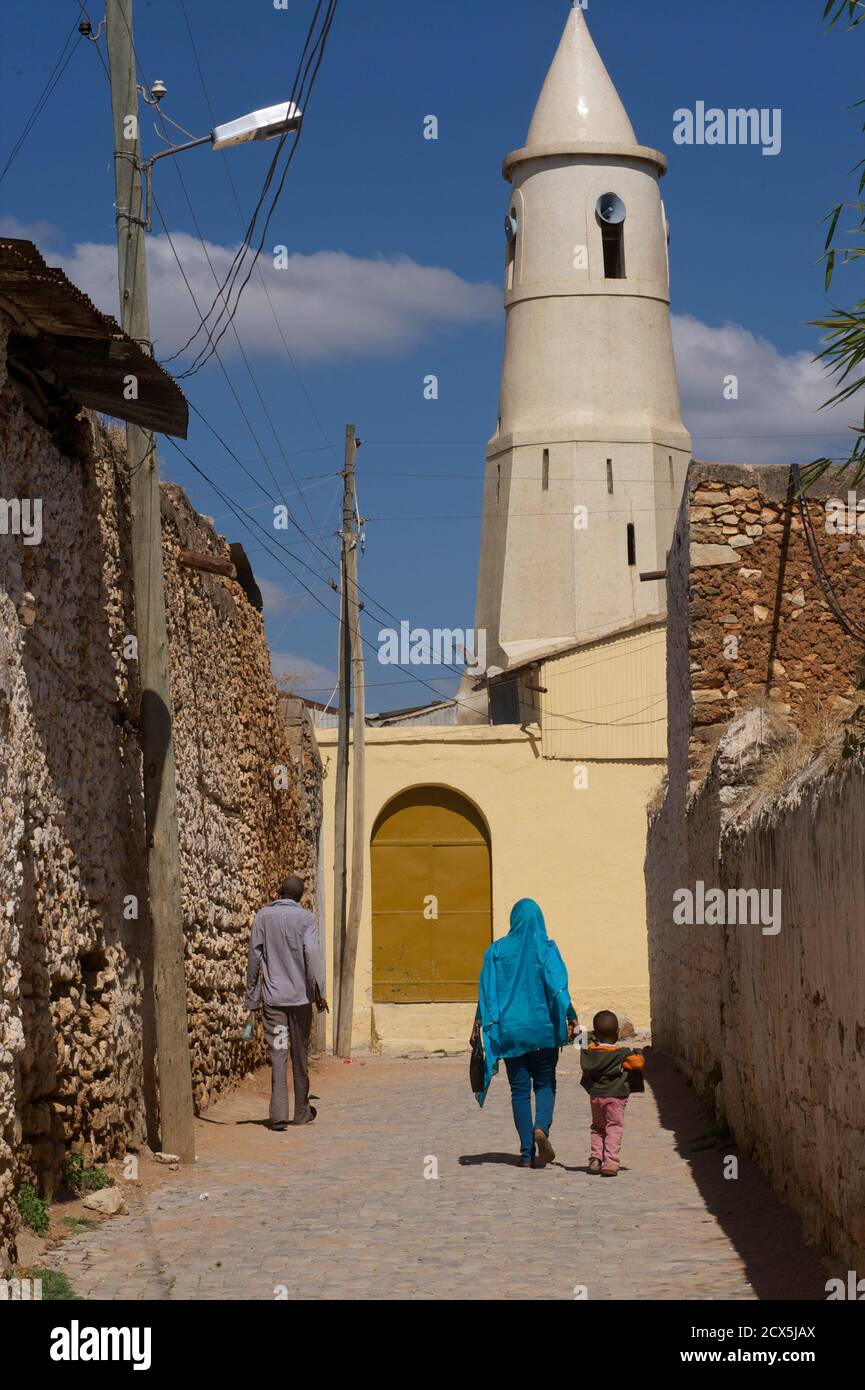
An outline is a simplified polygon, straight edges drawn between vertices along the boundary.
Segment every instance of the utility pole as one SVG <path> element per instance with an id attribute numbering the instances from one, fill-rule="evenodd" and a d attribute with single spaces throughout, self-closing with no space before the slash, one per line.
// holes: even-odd
<path id="1" fill-rule="evenodd" d="M 140 692 L 140 727 L 142 748 L 148 885 L 162 1150 L 178 1154 L 183 1163 L 195 1159 L 194 1120 L 185 977 L 173 739 L 161 531 L 160 492 L 154 434 L 128 423 L 126 428 L 132 536 L 132 562 Z M 114 136 L 118 271 L 122 328 L 149 354 L 151 350 L 144 231 L 136 75 L 132 29 L 132 0 L 105 0 Z"/>
<path id="2" fill-rule="evenodd" d="M 338 1036 L 335 1051 L 341 1057 L 351 1057 L 351 1046 L 356 958 L 363 899 L 365 848 L 365 701 L 363 648 L 360 618 L 362 608 L 358 588 L 358 549 L 360 542 L 359 528 L 355 526 L 357 516 L 355 458 L 351 470 L 347 470 L 346 486 L 351 513 L 352 529 L 346 555 L 347 594 L 353 683 L 351 885 L 339 984 Z"/>
<path id="3" fill-rule="evenodd" d="M 341 1018 L 343 954 L 346 934 L 347 882 L 347 805 L 349 750 L 349 727 L 351 696 L 351 637 L 348 569 L 348 554 L 353 532 L 354 516 L 353 500 L 356 447 L 355 426 L 349 423 L 345 431 L 343 512 L 341 533 L 340 594 L 340 612 L 338 662 L 339 708 L 336 778 L 335 785 L 333 955 L 333 1050 L 338 1055 L 348 1055 L 339 1051 L 339 1041 L 344 1035 Z"/>

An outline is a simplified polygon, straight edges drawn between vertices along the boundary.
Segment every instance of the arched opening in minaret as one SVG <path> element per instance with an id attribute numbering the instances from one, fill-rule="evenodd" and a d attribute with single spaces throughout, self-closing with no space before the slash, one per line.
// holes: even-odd
<path id="1" fill-rule="evenodd" d="M 506 264 L 506 287 L 509 290 L 514 288 L 518 226 L 517 210 L 515 206 L 510 208 L 509 214 L 506 220 L 507 245 Z"/>
<path id="2" fill-rule="evenodd" d="M 624 223 L 610 224 L 602 223 L 601 227 L 605 278 L 625 278 L 624 241 Z"/>

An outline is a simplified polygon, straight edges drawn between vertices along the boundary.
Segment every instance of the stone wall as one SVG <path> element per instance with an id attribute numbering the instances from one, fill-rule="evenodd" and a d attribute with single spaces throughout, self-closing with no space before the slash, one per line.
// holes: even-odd
<path id="1" fill-rule="evenodd" d="M 822 710 L 842 709 L 865 671 L 865 646 L 852 642 L 835 621 L 808 550 L 798 509 L 789 499 L 790 470 L 780 466 L 758 468 L 697 463 L 690 467 L 686 496 L 688 507 L 680 513 L 679 529 L 690 550 L 688 625 L 691 662 L 691 765 L 697 774 L 704 770 L 716 739 L 729 718 L 761 696 L 779 704 L 798 729 Z M 865 541 L 858 535 L 826 533 L 827 503 L 840 489 L 827 477 L 809 491 L 805 505 L 813 521 L 822 561 L 844 607 L 858 620 L 865 603 Z"/>
<path id="2" fill-rule="evenodd" d="M 135 667 L 126 639 L 134 634 L 124 439 L 60 397 L 45 400 L 5 370 L 5 331 L 0 323 L 0 498 L 40 498 L 43 510 L 41 544 L 26 546 L 21 536 L 0 534 L 0 1266 L 14 1256 L 15 1190 L 29 1180 L 49 1196 L 57 1189 L 71 1145 L 100 1161 L 156 1137 L 155 1034 L 148 1004 L 150 979 Z M 302 864 L 313 904 L 320 798 L 318 763 L 302 753 L 303 730 L 289 734 L 278 707 L 260 616 L 237 581 L 184 567 L 177 557 L 181 547 L 228 557 L 228 547 L 174 486 L 163 487 L 163 539 L 175 732 L 189 1018 L 196 1102 L 203 1107 L 262 1057 L 238 1042 L 248 932 L 255 909 L 273 896 L 282 874 Z"/>
<path id="3" fill-rule="evenodd" d="M 654 1041 L 675 1057 L 743 1149 L 755 1155 L 781 1197 L 799 1213 L 813 1239 L 861 1271 L 865 1262 L 865 1184 L 861 1162 L 865 1132 L 865 768 L 860 757 L 840 757 L 844 714 L 863 699 L 857 688 L 864 650 L 832 616 L 795 515 L 786 515 L 788 470 L 693 465 L 668 564 L 669 624 L 668 636 L 669 770 L 665 801 L 650 817 L 646 872 Z M 781 925 L 776 935 L 764 934 L 760 924 L 678 925 L 673 918 L 675 891 L 700 882 L 708 889 L 780 889 Z M 829 481 L 813 490 L 808 503 L 826 575 L 851 616 L 858 619 L 865 594 L 865 562 L 857 536 L 825 533 L 826 499 L 836 490 Z M 814 723 L 831 711 L 840 727 L 817 740 Z M 724 655 L 724 638 L 739 636 L 737 656 Z"/>

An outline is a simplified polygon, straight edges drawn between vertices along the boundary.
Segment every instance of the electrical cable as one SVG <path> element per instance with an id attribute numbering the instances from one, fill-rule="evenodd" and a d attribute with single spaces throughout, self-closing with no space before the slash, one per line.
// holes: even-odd
<path id="1" fill-rule="evenodd" d="M 195 332 L 180 349 L 165 360 L 172 361 L 188 349 L 206 327 L 221 298 L 222 307 L 209 327 L 208 338 L 214 333 L 213 345 L 217 345 L 229 326 L 223 320 L 236 314 L 240 299 L 252 273 L 255 262 L 263 247 L 269 225 L 283 189 L 289 168 L 298 149 L 312 92 L 324 55 L 339 0 L 329 0 L 321 29 L 307 57 L 307 48 L 322 4 L 319 0 L 295 76 L 290 100 L 304 112 L 304 120 L 294 134 L 295 138 L 268 210 L 257 248 L 246 276 L 236 288 L 250 249 L 250 243 L 266 196 L 275 175 L 278 161 L 289 132 L 283 132 L 243 241 L 218 292 Z M 185 379 L 197 372 L 211 356 L 206 343 L 198 352 L 190 365 L 177 375 L 179 380 Z M 297 88 L 298 76 L 305 56 L 307 61 Z M 312 74 L 306 87 L 311 67 Z"/>
<path id="2" fill-rule="evenodd" d="M 78 47 L 76 46 L 66 52 L 78 28 L 76 21 L 67 37 L 60 54 L 22 130 L 12 148 L 0 175 L 0 185 L 2 183 L 52 95 L 56 89 Z"/>
<path id="3" fill-rule="evenodd" d="M 265 180 L 261 194 L 246 235 L 234 258 L 225 281 L 212 302 L 207 314 L 201 320 L 191 339 L 176 353 L 164 360 L 171 361 L 186 349 L 203 329 L 207 331 L 206 322 L 222 295 L 235 269 L 245 256 L 257 217 L 273 177 L 280 154 L 289 132 L 284 132 L 279 138 L 279 142 Z M 308 30 L 303 51 L 296 71 L 290 100 L 295 100 L 295 90 L 303 62 L 323 1 L 319 0 Z M 123 18 L 127 29 L 137 71 L 142 80 L 146 83 L 146 77 L 125 12 Z M 81 0 L 77 0 L 82 9 Z M 330 5 L 336 0 L 329 0 Z"/>
<path id="4" fill-rule="evenodd" d="M 834 584 L 826 571 L 813 526 L 800 486 L 800 471 L 798 465 L 792 465 L 791 472 L 797 504 L 809 554 L 818 582 L 831 612 L 847 634 L 859 643 L 865 643 L 865 629 L 850 618 L 836 592 Z"/>
<path id="5" fill-rule="evenodd" d="M 273 537 L 243 508 L 238 506 L 178 444 L 171 436 L 165 436 L 167 441 L 225 502 L 237 518 L 249 531 L 253 527 L 271 541 Z M 276 553 L 268 545 L 264 547 L 277 561 L 330 616 L 341 622 L 340 615 L 329 608 L 282 559 L 278 551 L 288 554 L 291 559 L 308 569 L 305 561 L 278 542 L 273 541 L 277 548 Z M 432 692 L 437 698 L 441 699 L 441 692 L 433 685 L 412 671 L 407 671 L 408 677 Z M 581 720 L 577 722 L 595 727 L 615 727 L 621 724 L 622 716 L 618 721 L 600 722 Z M 548 711 L 549 717 L 567 719 L 571 717 L 567 711 Z M 380 650 L 361 634 L 362 643 L 378 655 Z M 466 702 L 456 699 L 454 703 L 471 708 Z M 646 709 L 635 713 L 643 713 L 652 707 L 651 703 Z M 658 723 L 659 719 L 645 723 Z"/>
<path id="6" fill-rule="evenodd" d="M 287 498 L 272 468 L 218 350 L 214 346 L 214 355 L 262 459 L 287 510 L 289 510 Z M 257 383 L 233 318 L 231 324 L 240 353 L 262 410 L 267 420 L 276 443 L 280 448 L 280 441 L 272 418 Z M 154 203 L 169 245 L 179 268 L 185 285 L 197 312 L 200 312 L 196 296 L 183 267 L 160 207 L 154 197 Z M 180 174 L 181 182 L 199 238 L 214 280 L 218 282 L 185 182 Z M 283 461 L 290 477 L 297 488 L 298 482 L 283 451 Z M 311 549 L 315 549 L 311 542 Z"/>

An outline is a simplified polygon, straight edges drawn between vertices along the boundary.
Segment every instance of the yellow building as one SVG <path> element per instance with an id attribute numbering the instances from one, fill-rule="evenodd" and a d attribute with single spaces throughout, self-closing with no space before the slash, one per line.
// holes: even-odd
<path id="1" fill-rule="evenodd" d="M 665 644 L 664 621 L 656 618 L 618 636 L 577 646 L 491 678 L 491 707 L 506 710 L 513 697 L 521 723 L 432 726 L 406 719 L 399 727 L 369 727 L 366 734 L 364 903 L 358 944 L 352 1047 L 393 1052 L 464 1048 L 474 1014 L 481 957 L 490 940 L 507 932 L 510 907 L 523 895 L 537 899 L 569 968 L 572 998 L 582 1017 L 608 1006 L 643 1028 L 650 1022 L 643 869 L 646 805 L 664 772 L 666 747 Z M 332 880 L 336 728 L 316 730 L 325 771 L 325 921 L 328 979 L 332 979 Z"/>

